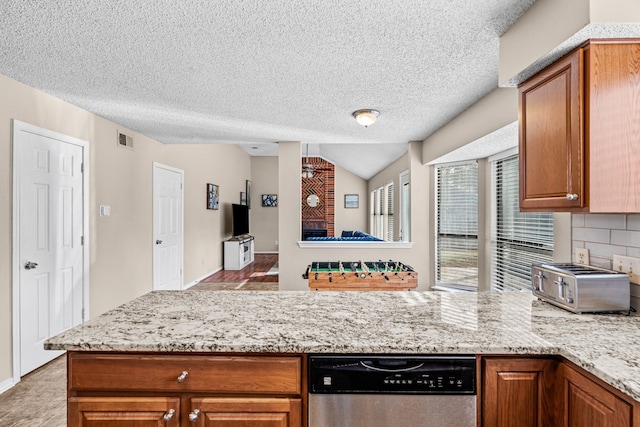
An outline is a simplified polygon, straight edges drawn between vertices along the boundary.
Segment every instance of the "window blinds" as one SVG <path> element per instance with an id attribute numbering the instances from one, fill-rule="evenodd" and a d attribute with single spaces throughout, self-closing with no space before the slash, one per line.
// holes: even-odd
<path id="1" fill-rule="evenodd" d="M 393 241 L 394 230 L 393 211 L 393 207 L 394 201 L 393 197 L 394 187 L 393 182 L 382 187 L 377 188 L 371 192 L 372 207 L 371 212 L 370 234 L 386 241 Z"/>
<path id="2" fill-rule="evenodd" d="M 455 165 L 441 165 L 436 168 L 436 195 L 437 199 L 436 232 L 436 283 L 443 285 L 454 285 L 459 284 L 477 286 L 478 280 L 478 166 L 475 162 Z"/>
<path id="3" fill-rule="evenodd" d="M 553 258 L 553 215 L 549 213 L 520 213 L 519 208 L 519 185 L 518 156 L 515 155 L 493 162 L 493 168 L 495 191 L 494 224 L 491 245 L 492 255 L 491 284 L 492 290 L 503 291 L 530 290 L 531 284 L 530 270 L 532 262 L 550 262 Z"/>
<path id="4" fill-rule="evenodd" d="M 393 183 L 386 185 L 386 234 L 385 241 L 393 241 L 394 239 L 394 187 Z"/>

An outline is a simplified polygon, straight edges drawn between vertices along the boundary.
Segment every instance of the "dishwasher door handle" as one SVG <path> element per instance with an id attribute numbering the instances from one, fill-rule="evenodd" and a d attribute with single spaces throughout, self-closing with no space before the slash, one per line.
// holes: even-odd
<path id="1" fill-rule="evenodd" d="M 360 363 L 363 367 L 376 371 L 393 373 L 394 372 L 406 372 L 415 370 L 420 368 L 424 366 L 424 363 L 418 363 L 420 364 L 414 366 L 395 369 L 383 368 L 378 367 L 374 366 L 368 364 L 363 361 L 360 361 Z"/>

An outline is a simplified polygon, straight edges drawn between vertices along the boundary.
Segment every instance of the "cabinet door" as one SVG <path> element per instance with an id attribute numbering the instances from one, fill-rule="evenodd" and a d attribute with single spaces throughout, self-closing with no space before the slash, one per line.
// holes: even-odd
<path id="1" fill-rule="evenodd" d="M 180 398 L 171 398 L 153 397 L 149 398 L 139 397 L 78 397 L 69 399 L 68 406 L 68 427 L 100 427 L 111 426 L 116 427 L 120 426 L 125 427 L 178 427 L 180 419 Z"/>
<path id="2" fill-rule="evenodd" d="M 301 427 L 301 399 L 279 398 L 192 398 L 192 410 L 189 416 L 190 421 L 194 422 L 194 426 L 203 427 Z"/>
<path id="3" fill-rule="evenodd" d="M 586 206 L 584 182 L 585 161 L 584 157 L 583 116 L 583 49 L 579 50 L 560 60 L 519 86 L 519 114 L 520 198 L 520 208 L 524 211 L 564 210 Z"/>
<path id="4" fill-rule="evenodd" d="M 520 359 L 498 358 L 483 358 L 482 387 L 482 427 L 531 427 L 554 426 L 555 408 L 553 404 L 554 400 L 554 378 L 557 365 L 556 361 L 548 359 Z"/>
<path id="5" fill-rule="evenodd" d="M 567 365 L 562 366 L 564 413 L 564 421 L 562 426 L 567 427 L 631 427 L 632 411 L 632 406 Z"/>

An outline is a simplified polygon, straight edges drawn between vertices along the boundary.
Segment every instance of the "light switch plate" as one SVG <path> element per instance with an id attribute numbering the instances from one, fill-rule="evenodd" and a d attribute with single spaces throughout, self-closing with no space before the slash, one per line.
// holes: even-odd
<path id="1" fill-rule="evenodd" d="M 111 207 L 108 205 L 100 205 L 99 210 L 99 214 L 101 217 L 110 216 L 111 212 Z"/>
<path id="2" fill-rule="evenodd" d="M 576 248 L 575 251 L 575 263 L 585 265 L 590 265 L 589 253 L 589 249 L 583 248 Z"/>

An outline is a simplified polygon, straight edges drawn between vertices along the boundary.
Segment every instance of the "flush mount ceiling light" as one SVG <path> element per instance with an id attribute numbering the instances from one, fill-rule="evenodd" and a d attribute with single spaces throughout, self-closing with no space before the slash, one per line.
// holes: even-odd
<path id="1" fill-rule="evenodd" d="M 360 125 L 367 127 L 375 122 L 380 113 L 376 110 L 370 109 L 360 109 L 352 113 L 353 116 Z"/>

